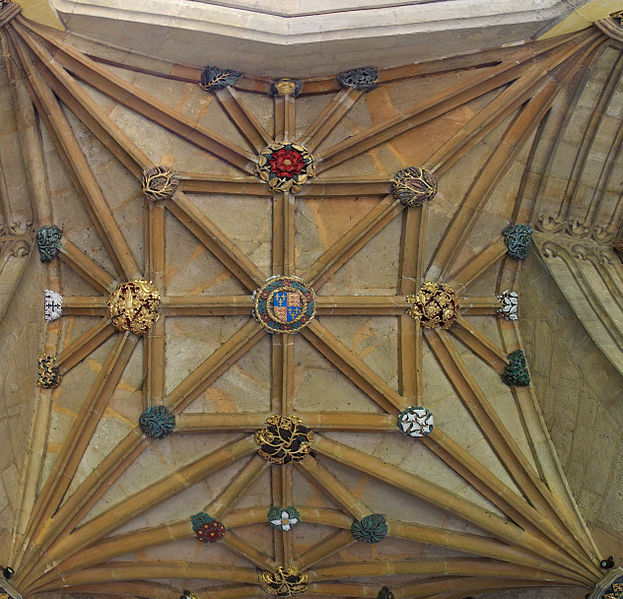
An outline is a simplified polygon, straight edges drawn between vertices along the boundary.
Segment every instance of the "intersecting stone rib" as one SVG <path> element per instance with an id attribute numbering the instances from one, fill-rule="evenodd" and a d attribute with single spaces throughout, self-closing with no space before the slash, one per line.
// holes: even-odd
<path id="1" fill-rule="evenodd" d="M 314 442 L 315 451 L 348 466 L 352 467 L 373 477 L 419 498 L 436 507 L 453 513 L 512 546 L 516 546 L 555 562 L 561 558 L 565 559 L 564 553 L 506 520 L 437 485 L 429 482 L 418 476 L 404 471 L 397 467 L 338 442 L 321 435 L 316 435 Z"/>
<path id="2" fill-rule="evenodd" d="M 502 482 L 438 427 L 435 427 L 432 433 L 422 440 L 423 444 L 501 511 L 504 515 L 530 533 L 539 537 L 553 548 L 562 547 L 571 555 L 577 555 L 573 547 L 569 545 L 565 532 L 558 529 L 544 515 Z M 556 562 L 588 580 L 592 573 L 586 567 L 573 558 L 561 551 Z"/>
<path id="3" fill-rule="evenodd" d="M 80 250 L 64 235 L 61 239 L 61 245 L 59 253 L 59 258 L 74 270 L 96 289 L 103 294 L 108 294 L 113 288 L 115 281 L 111 275 L 93 261 Z"/>
<path id="4" fill-rule="evenodd" d="M 381 197 L 386 196 L 390 188 L 390 184 L 389 179 L 372 179 L 358 178 L 357 180 L 319 177 L 309 181 L 297 195 L 299 197 L 308 197 L 318 199 L 330 199 L 344 197 L 379 196 Z"/>
<path id="5" fill-rule="evenodd" d="M 353 88 L 347 88 L 341 90 L 335 95 L 309 127 L 300 140 L 300 143 L 313 153 L 316 149 L 329 134 L 347 114 L 364 92 Z"/>
<path id="6" fill-rule="evenodd" d="M 374 209 L 369 212 L 312 264 L 305 272 L 300 275 L 306 282 L 317 290 L 347 261 L 355 254 L 373 237 L 403 210 L 404 206 L 391 195 L 387 195 Z"/>
<path id="7" fill-rule="evenodd" d="M 80 411 L 42 490 L 34 509 L 32 523 L 40 523 L 37 528 L 30 531 L 35 544 L 40 547 L 49 538 L 46 534 L 49 528 L 50 518 L 59 507 L 69 487 L 106 407 L 112 396 L 131 357 L 139 338 L 127 333 L 118 339 L 108 356 Z"/>
<path id="8" fill-rule="evenodd" d="M 360 315 L 381 316 L 398 316 L 404 314 L 407 307 L 406 296 L 381 296 L 377 295 L 363 296 L 336 296 L 322 295 L 317 297 L 316 301 L 317 311 L 318 315 L 335 316 Z"/>
<path id="9" fill-rule="evenodd" d="M 500 303 L 497 296 L 485 296 L 481 297 L 473 296 L 464 296 L 460 302 L 462 314 L 473 314 L 484 315 L 488 314 L 490 315 L 498 313 Z"/>
<path id="10" fill-rule="evenodd" d="M 230 86 L 223 89 L 216 91 L 215 94 L 224 110 L 253 150 L 257 154 L 273 141 L 272 139 L 249 110 L 245 106 L 241 99 L 240 94 L 237 90 Z"/>
<path id="11" fill-rule="evenodd" d="M 179 190 L 188 193 L 205 193 L 237 195 L 264 197 L 270 197 L 273 195 L 265 183 L 254 177 L 235 177 L 223 175 L 212 175 L 203 173 L 189 172 L 184 173 L 178 173 L 179 183 Z"/>
<path id="12" fill-rule="evenodd" d="M 283 275 L 290 275 L 294 273 L 295 263 L 295 197 L 287 191 L 282 193 L 275 193 L 273 198 L 272 221 L 272 273 L 274 276 Z"/>
<path id="13" fill-rule="evenodd" d="M 51 583 L 35 589 L 38 593 L 62 588 L 76 584 L 89 584 L 100 583 L 112 580 L 119 581 L 155 578 L 172 578 L 218 580 L 244 583 L 257 584 L 257 573 L 256 568 L 247 568 L 234 566 L 222 567 L 218 565 L 210 565 L 190 563 L 186 561 L 175 562 L 171 561 L 113 562 L 109 565 L 104 565 L 74 572 L 62 577 L 60 582 Z"/>
<path id="14" fill-rule="evenodd" d="M 183 193 L 178 191 L 174 197 L 166 203 L 166 207 L 227 269 L 234 274 L 247 289 L 253 291 L 263 283 L 266 277 L 248 257 L 240 250 L 198 209 L 192 203 Z"/>
<path id="15" fill-rule="evenodd" d="M 556 525 L 565 529 L 564 517 L 557 509 L 549 490 L 524 456 L 510 432 L 505 426 L 471 375 L 445 332 L 432 329 L 426 332 L 426 338 L 433 353 L 466 407 L 470 412 L 491 446 L 510 475 L 535 508 L 545 515 Z M 575 555 L 578 555 L 579 547 L 575 547 Z"/>
<path id="16" fill-rule="evenodd" d="M 34 39 L 22 25 L 16 24 L 15 29 L 21 38 L 40 60 L 44 69 L 40 70 L 49 85 L 62 101 L 121 163 L 139 179 L 143 171 L 153 165 L 150 160 L 109 117 L 96 102 L 55 60 L 48 50 Z"/>
<path id="17" fill-rule="evenodd" d="M 246 315 L 250 314 L 253 307 L 253 300 L 251 295 L 215 296 L 174 296 L 168 295 L 163 300 L 161 308 L 164 313 L 169 316 L 213 316 L 236 315 L 242 314 Z"/>
<path id="18" fill-rule="evenodd" d="M 507 365 L 507 356 L 503 350 L 497 346 L 460 315 L 450 328 L 449 332 L 471 350 L 494 370 L 499 374 L 503 373 Z"/>
<path id="19" fill-rule="evenodd" d="M 88 329 L 81 335 L 62 350 L 58 357 L 58 364 L 61 374 L 65 374 L 68 372 L 92 352 L 99 347 L 116 332 L 109 319 L 104 317 Z"/>
<path id="20" fill-rule="evenodd" d="M 291 95 L 285 96 L 274 96 L 274 140 L 277 142 L 288 142 L 294 139 L 296 123 L 295 122 L 295 98 Z"/>
<path id="21" fill-rule="evenodd" d="M 577 585 L 578 581 L 562 576 L 552 576 L 548 573 L 537 569 L 488 559 L 470 558 L 453 558 L 441 559 L 430 558 L 414 560 L 378 560 L 374 561 L 342 563 L 334 566 L 327 566 L 310 571 L 310 581 L 329 580 L 344 578 L 370 577 L 388 575 L 421 575 L 470 576 L 481 575 L 499 578 L 512 578 L 527 579 L 537 581 L 555 581 L 568 585 Z"/>
<path id="22" fill-rule="evenodd" d="M 78 315 L 83 316 L 105 316 L 106 312 L 106 305 L 107 299 L 102 296 L 65 296 L 63 299 L 63 314 L 68 316 L 70 315 L 74 316 Z"/>
<path id="23" fill-rule="evenodd" d="M 87 548 L 75 555 L 62 562 L 39 580 L 37 584 L 46 584 L 57 579 L 60 573 L 64 573 L 93 566 L 126 554 L 190 537 L 194 535 L 189 517 L 185 519 L 108 538 L 97 544 Z M 255 455 L 244 467 L 223 491 L 206 507 L 204 511 L 220 521 L 234 504 L 257 478 L 267 469 L 268 463 L 264 460 Z"/>
<path id="24" fill-rule="evenodd" d="M 553 562 L 546 563 L 542 557 L 536 556 L 522 549 L 508 545 L 497 540 L 470 533 L 464 533 L 426 526 L 410 522 L 388 520 L 388 533 L 390 537 L 406 539 L 421 543 L 437 546 L 503 561 L 508 563 L 540 569 L 544 569 L 554 574 L 567 577 L 576 577 L 576 573 Z"/>
<path id="25" fill-rule="evenodd" d="M 299 570 L 303 571 L 307 570 L 317 563 L 356 543 L 350 530 L 342 530 L 335 533 L 330 534 L 311 547 L 298 557 L 295 563 Z"/>
<path id="26" fill-rule="evenodd" d="M 143 354 L 143 386 L 142 390 L 143 410 L 152 405 L 161 405 L 164 399 L 166 362 L 165 358 L 166 336 L 165 318 L 161 315 L 144 337 Z M 165 209 L 162 202 L 149 203 L 144 206 L 144 228 L 145 266 L 147 279 L 152 281 L 161 296 L 166 295 L 166 287 L 165 264 L 166 260 L 165 221 Z"/>
<path id="27" fill-rule="evenodd" d="M 68 46 L 62 45 L 38 26 L 28 21 L 20 19 L 22 25 L 56 48 L 55 59 L 66 69 L 91 86 L 125 106 L 221 159 L 250 174 L 253 172 L 253 156 L 225 139 L 199 125 L 186 116 L 156 99 L 81 53 Z"/>
<path id="28" fill-rule="evenodd" d="M 53 138 L 64 163 L 85 200 L 85 205 L 106 247 L 119 275 L 131 280 L 139 277 L 139 269 L 105 199 L 97 181 L 85 157 L 68 120 L 52 92 L 37 75 L 36 71 L 20 41 L 14 38 L 15 45 L 22 65 L 29 76 L 28 83 L 32 91 L 32 98 L 49 131 Z"/>
<path id="29" fill-rule="evenodd" d="M 250 436 L 217 450 L 178 470 L 175 476 L 166 476 L 122 501 L 76 530 L 69 536 L 60 539 L 47 551 L 48 560 L 62 560 L 74 554 L 84 547 L 98 541 L 130 520 L 150 508 L 161 503 L 211 474 L 220 470 L 253 453 L 257 449 L 254 440 Z"/>
<path id="30" fill-rule="evenodd" d="M 406 112 L 386 120 L 327 148 L 318 154 L 319 165 L 318 172 L 323 172 L 374 147 L 410 130 L 434 119 L 466 103 L 507 83 L 517 77 L 517 73 L 521 66 L 513 63 L 503 63 L 477 72 L 468 80 L 450 87 Z"/>
<path id="31" fill-rule="evenodd" d="M 62 531 L 72 530 L 85 516 L 104 493 L 127 469 L 152 441 L 144 436 L 137 426 L 103 459 L 98 468 L 87 477 L 61 507 L 52 521 L 52 525 L 47 533 L 47 538 L 52 539 L 62 535 Z M 208 386 L 263 337 L 264 331 L 257 323 L 250 321 L 221 346 L 197 369 L 186 378 L 168 395 L 166 403 L 170 410 L 180 412 L 190 403 Z"/>
<path id="32" fill-rule="evenodd" d="M 454 265 L 454 261 L 465 243 L 496 184 L 505 173 L 508 166 L 522 148 L 550 108 L 558 93 L 562 87 L 560 83 L 572 75 L 583 62 L 579 58 L 591 53 L 601 42 L 599 36 L 590 35 L 581 46 L 582 50 L 572 49 L 560 56 L 558 64 L 563 63 L 548 74 L 548 82 L 524 105 L 511 122 L 493 153 L 478 173 L 453 218 L 436 250 L 428 270 L 430 277 L 445 277 Z"/>
<path id="33" fill-rule="evenodd" d="M 303 329 L 301 333 L 314 347 L 341 371 L 358 387 L 383 409 L 389 413 L 394 413 L 404 410 L 407 406 L 405 400 L 388 385 L 348 348 L 343 344 L 326 328 L 316 320 L 310 322 L 307 328 Z"/>
<path id="34" fill-rule="evenodd" d="M 500 237 L 470 260 L 461 268 L 450 276 L 451 281 L 450 285 L 460 294 L 470 285 L 476 281 L 502 260 L 507 253 L 507 248 L 501 236 L 500 231 Z"/>

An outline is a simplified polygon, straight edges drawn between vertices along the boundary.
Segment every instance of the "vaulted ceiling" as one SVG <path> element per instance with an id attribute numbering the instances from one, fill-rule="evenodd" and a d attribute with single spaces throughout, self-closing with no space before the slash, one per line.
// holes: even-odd
<path id="1" fill-rule="evenodd" d="M 175 599 L 184 588 L 202 597 L 261 597 L 281 583 L 283 593 L 320 597 L 376 597 L 385 586 L 397 597 L 460 598 L 504 589 L 564 589 L 561 596 L 583 597 L 605 573 L 598 565 L 608 548 L 598 547 L 577 506 L 546 429 L 528 372 L 532 356 L 500 295 L 518 290 L 530 222 L 537 230 L 531 256 L 579 226 L 609 259 L 599 275 L 616 305 L 620 268 L 610 247 L 620 224 L 620 44 L 595 27 L 551 39 L 341 77 L 302 78 L 299 85 L 226 69 L 204 71 L 204 65 L 148 63 L 107 46 L 76 40 L 6 11 L 2 37 L 5 132 L 21 153 L 14 171 L 2 152 L 4 234 L 13 256 L 26 259 L 35 228 L 38 235 L 22 283 L 40 291 L 33 303 L 40 311 L 45 287 L 62 295 L 62 316 L 41 326 L 39 388 L 32 377 L 15 384 L 35 401 L 21 411 L 23 438 L 13 441 L 23 475 L 15 489 L 2 559 L 17 572 L 11 581 L 24 596 L 62 593 Z M 435 425 L 412 437 L 399 428 L 400 417 L 413 406 L 427 409 Z M 13 300 L 5 313 L 8 328 L 19 308 Z M 412 180 L 402 170 L 412 166 L 427 169 Z M 279 454 L 275 426 L 289 449 Z M 280 289 L 293 312 L 280 312 Z M 598 176 L 589 163 L 605 154 Z M 17 181 L 20 171 L 27 185 L 28 202 Z"/>

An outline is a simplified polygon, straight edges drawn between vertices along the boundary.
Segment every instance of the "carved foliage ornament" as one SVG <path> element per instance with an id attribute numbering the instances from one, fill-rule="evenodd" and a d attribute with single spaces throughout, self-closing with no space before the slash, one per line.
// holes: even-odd
<path id="1" fill-rule="evenodd" d="M 46 289 L 44 295 L 44 318 L 46 322 L 50 322 L 56 320 L 62 316 L 62 308 L 63 296 L 55 291 Z"/>
<path id="2" fill-rule="evenodd" d="M 502 377 L 503 382 L 510 386 L 510 385 L 519 386 L 528 386 L 530 383 L 530 376 L 527 367 L 527 363 L 525 355 L 522 350 L 517 350 L 507 355 L 509 363 L 506 367 Z"/>
<path id="3" fill-rule="evenodd" d="M 38 228 L 36 235 L 37 245 L 40 256 L 41 262 L 50 262 L 56 255 L 60 249 L 61 245 L 62 232 L 58 227 L 54 225 L 42 226 Z"/>
<path id="4" fill-rule="evenodd" d="M 235 85 L 243 74 L 244 73 L 231 69 L 223 68 L 216 66 L 206 66 L 201 76 L 200 85 L 201 88 L 207 91 L 216 91 L 224 89 L 227 87 Z"/>
<path id="5" fill-rule="evenodd" d="M 271 82 L 271 94 L 274 96 L 291 96 L 295 98 L 300 94 L 302 87 L 302 83 L 296 79 L 283 78 L 279 80 Z"/>
<path id="6" fill-rule="evenodd" d="M 504 241 L 508 249 L 508 255 L 517 260 L 524 260 L 527 258 L 528 250 L 530 246 L 532 238 L 532 229 L 530 225 L 522 224 L 506 226 L 502 232 L 504 237 Z"/>
<path id="7" fill-rule="evenodd" d="M 365 67 L 340 73 L 336 78 L 339 84 L 344 88 L 353 88 L 353 89 L 367 92 L 373 90 L 376 86 L 378 78 L 378 69 L 375 67 Z"/>
<path id="8" fill-rule="evenodd" d="M 41 354 L 38 359 L 38 376 L 37 385 L 42 388 L 51 389 L 57 388 L 61 381 L 61 376 L 56 356 Z"/>
<path id="9" fill-rule="evenodd" d="M 179 181 L 172 169 L 164 166 L 155 166 L 144 171 L 141 180 L 141 187 L 146 201 L 151 202 L 162 200 L 168 200 L 172 198 L 178 187 Z"/>
<path id="10" fill-rule="evenodd" d="M 153 439 L 162 439 L 169 435 L 175 428 L 175 415 L 169 412 L 168 408 L 163 405 L 158 406 L 150 406 L 143 412 L 139 419 L 139 426 L 144 434 Z"/>
<path id="11" fill-rule="evenodd" d="M 152 325 L 158 320 L 159 316 L 157 309 L 161 301 L 159 292 L 150 281 L 139 279 L 133 281 L 119 284 L 117 288 L 110 294 L 107 305 L 107 316 L 118 331 L 130 331 L 136 335 L 141 336 L 148 332 Z"/>
<path id="12" fill-rule="evenodd" d="M 351 532 L 355 540 L 366 543 L 379 543 L 384 539 L 388 532 L 388 527 L 384 515 L 380 514 L 371 514 L 358 521 L 355 521 L 351 526 Z"/>
<path id="13" fill-rule="evenodd" d="M 273 572 L 264 571 L 261 575 L 262 588 L 267 594 L 282 597 L 293 596 L 305 592 L 309 586 L 309 574 L 306 572 L 300 572 L 296 566 L 289 566 L 287 569 L 280 566 Z"/>
<path id="14" fill-rule="evenodd" d="M 411 437 L 418 438 L 424 437 L 431 433 L 434 427 L 434 422 L 432 413 L 428 409 L 421 407 L 409 407 L 398 415 L 398 426 L 400 431 L 404 434 Z"/>
<path id="15" fill-rule="evenodd" d="M 425 282 L 418 293 L 414 296 L 407 296 L 407 302 L 412 305 L 407 309 L 407 314 L 415 320 L 419 320 L 424 328 L 430 329 L 440 327 L 445 329 L 449 328 L 456 319 L 458 315 L 460 306 L 455 292 L 451 286 L 443 283 Z"/>
<path id="16" fill-rule="evenodd" d="M 204 512 L 200 512 L 190 517 L 191 523 L 197 539 L 204 543 L 213 543 L 223 538 L 225 531 L 225 526 L 220 522 L 206 513 Z"/>
<path id="17" fill-rule="evenodd" d="M 377 599 L 395 599 L 395 598 L 394 594 L 390 591 L 388 587 L 385 586 L 381 588 L 381 589 L 377 595 Z"/>
<path id="18" fill-rule="evenodd" d="M 316 314 L 316 299 L 315 292 L 304 284 L 298 277 L 277 276 L 269 278 L 262 287 L 257 290 L 254 295 L 254 314 L 256 318 L 269 333 L 278 333 L 293 334 L 306 327 Z"/>
<path id="19" fill-rule="evenodd" d="M 273 191 L 288 191 L 294 193 L 299 193 L 307 180 L 315 175 L 316 169 L 315 161 L 311 153 L 301 145 L 293 143 L 276 143 L 270 145 L 258 155 L 256 173 L 259 178 L 267 183 L 268 187 Z"/>
<path id="20" fill-rule="evenodd" d="M 397 171 L 392 180 L 392 191 L 394 198 L 401 201 L 401 203 L 409 207 L 421 206 L 424 202 L 432 200 L 437 193 L 438 187 L 438 183 L 436 177 L 429 171 L 420 167 L 411 166 L 401 170 Z"/>
<path id="21" fill-rule="evenodd" d="M 267 426 L 255 433 L 255 441 L 258 446 L 258 453 L 269 462 L 276 464 L 284 464 L 302 459 L 310 452 L 313 439 L 313 432 L 307 427 L 302 424 L 302 420 L 295 416 L 287 416 L 271 415 L 266 420 Z"/>

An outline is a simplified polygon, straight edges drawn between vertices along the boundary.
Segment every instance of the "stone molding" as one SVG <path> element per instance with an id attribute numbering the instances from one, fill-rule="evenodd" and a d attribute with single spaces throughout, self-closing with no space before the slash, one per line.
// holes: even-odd
<path id="1" fill-rule="evenodd" d="M 605 593 L 612 584 L 619 578 L 623 577 L 623 567 L 617 567 L 609 571 L 596 585 L 595 588 L 591 594 L 586 596 L 589 599 L 602 599 Z"/>
<path id="2" fill-rule="evenodd" d="M 211 59 L 215 64 L 226 63 L 237 69 L 269 76 L 325 75 L 370 64 L 383 68 L 438 57 L 435 47 L 445 46 L 447 56 L 474 51 L 472 40 L 475 31 L 481 31 L 481 49 L 523 42 L 571 12 L 573 2 L 562 0 L 524 0 L 519 4 L 514 0 L 498 0 L 494 2 L 444 0 L 432 3 L 361 0 L 350 0 L 346 3 L 324 0 L 320 9 L 313 3 L 293 2 L 296 8 L 284 9 L 276 0 L 223 2 L 152 0 L 148 2 L 112 3 L 107 0 L 50 0 L 70 31 L 115 45 L 132 40 L 131 49 L 155 57 L 192 64 L 205 63 L 205 47 L 211 47 Z M 173 37 L 187 39 L 189 48 L 197 47 L 193 54 L 178 55 Z M 287 47 L 296 57 L 289 53 L 289 62 L 282 51 Z M 240 39 L 245 39 L 245 48 L 240 48 Z M 177 30 L 178 34 L 169 35 L 171 29 Z M 422 45 L 424 35 L 429 42 Z M 258 63 L 258 55 L 266 59 Z M 331 54 L 332 60 L 324 61 Z"/>
<path id="3" fill-rule="evenodd" d="M 0 590 L 1 588 L 0 594 L 4 594 L 11 599 L 23 599 L 23 598 L 19 591 L 11 585 L 8 581 L 3 578 L 0 578 Z"/>
<path id="4" fill-rule="evenodd" d="M 159 0 L 141 1 L 125 4 L 111 3 L 106 0 L 52 0 L 55 9 L 63 15 L 86 15 L 118 20 L 125 20 L 172 26 L 171 19 L 175 19 L 175 25 L 183 29 L 204 29 L 211 32 L 235 34 L 237 38 L 260 40 L 290 46 L 319 39 L 320 30 L 324 40 L 376 36 L 385 28 L 390 33 L 397 35 L 414 31 L 437 31 L 448 27 L 465 28 L 555 19 L 569 12 L 569 3 L 562 0 L 522 0 L 519 11 L 516 0 L 498 0 L 494 2 L 482 2 L 475 0 L 463 2 L 452 11 L 458 0 L 444 0 L 433 3 L 373 2 L 350 2 L 350 8 L 344 10 L 341 2 L 325 0 L 326 9 L 321 12 L 309 11 L 283 12 L 283 2 L 267 0 L 261 3 L 237 1 L 233 3 Z"/>
<path id="5" fill-rule="evenodd" d="M 623 282 L 620 263 L 612 247 L 596 243 L 589 240 L 579 241 L 566 235 L 535 233 L 534 240 L 537 251 L 575 313 L 592 339 L 617 370 L 623 374 Z"/>

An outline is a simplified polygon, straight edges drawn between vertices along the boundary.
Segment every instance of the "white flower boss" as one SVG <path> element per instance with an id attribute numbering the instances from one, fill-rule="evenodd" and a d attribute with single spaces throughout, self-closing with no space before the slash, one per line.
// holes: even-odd
<path id="1" fill-rule="evenodd" d="M 514 291 L 504 290 L 497 298 L 500 303 L 500 306 L 497 311 L 505 318 L 509 320 L 518 320 L 518 293 Z"/>
<path id="2" fill-rule="evenodd" d="M 434 427 L 433 419 L 433 415 L 428 409 L 421 407 L 409 407 L 400 414 L 398 418 L 398 424 L 400 431 L 406 435 L 416 438 L 423 437 L 431 433 Z"/>
<path id="3" fill-rule="evenodd" d="M 273 507 L 269 510 L 268 518 L 270 523 L 273 527 L 278 528 L 285 532 L 289 531 L 294 526 L 300 522 L 300 514 L 292 505 L 285 508 Z"/>

